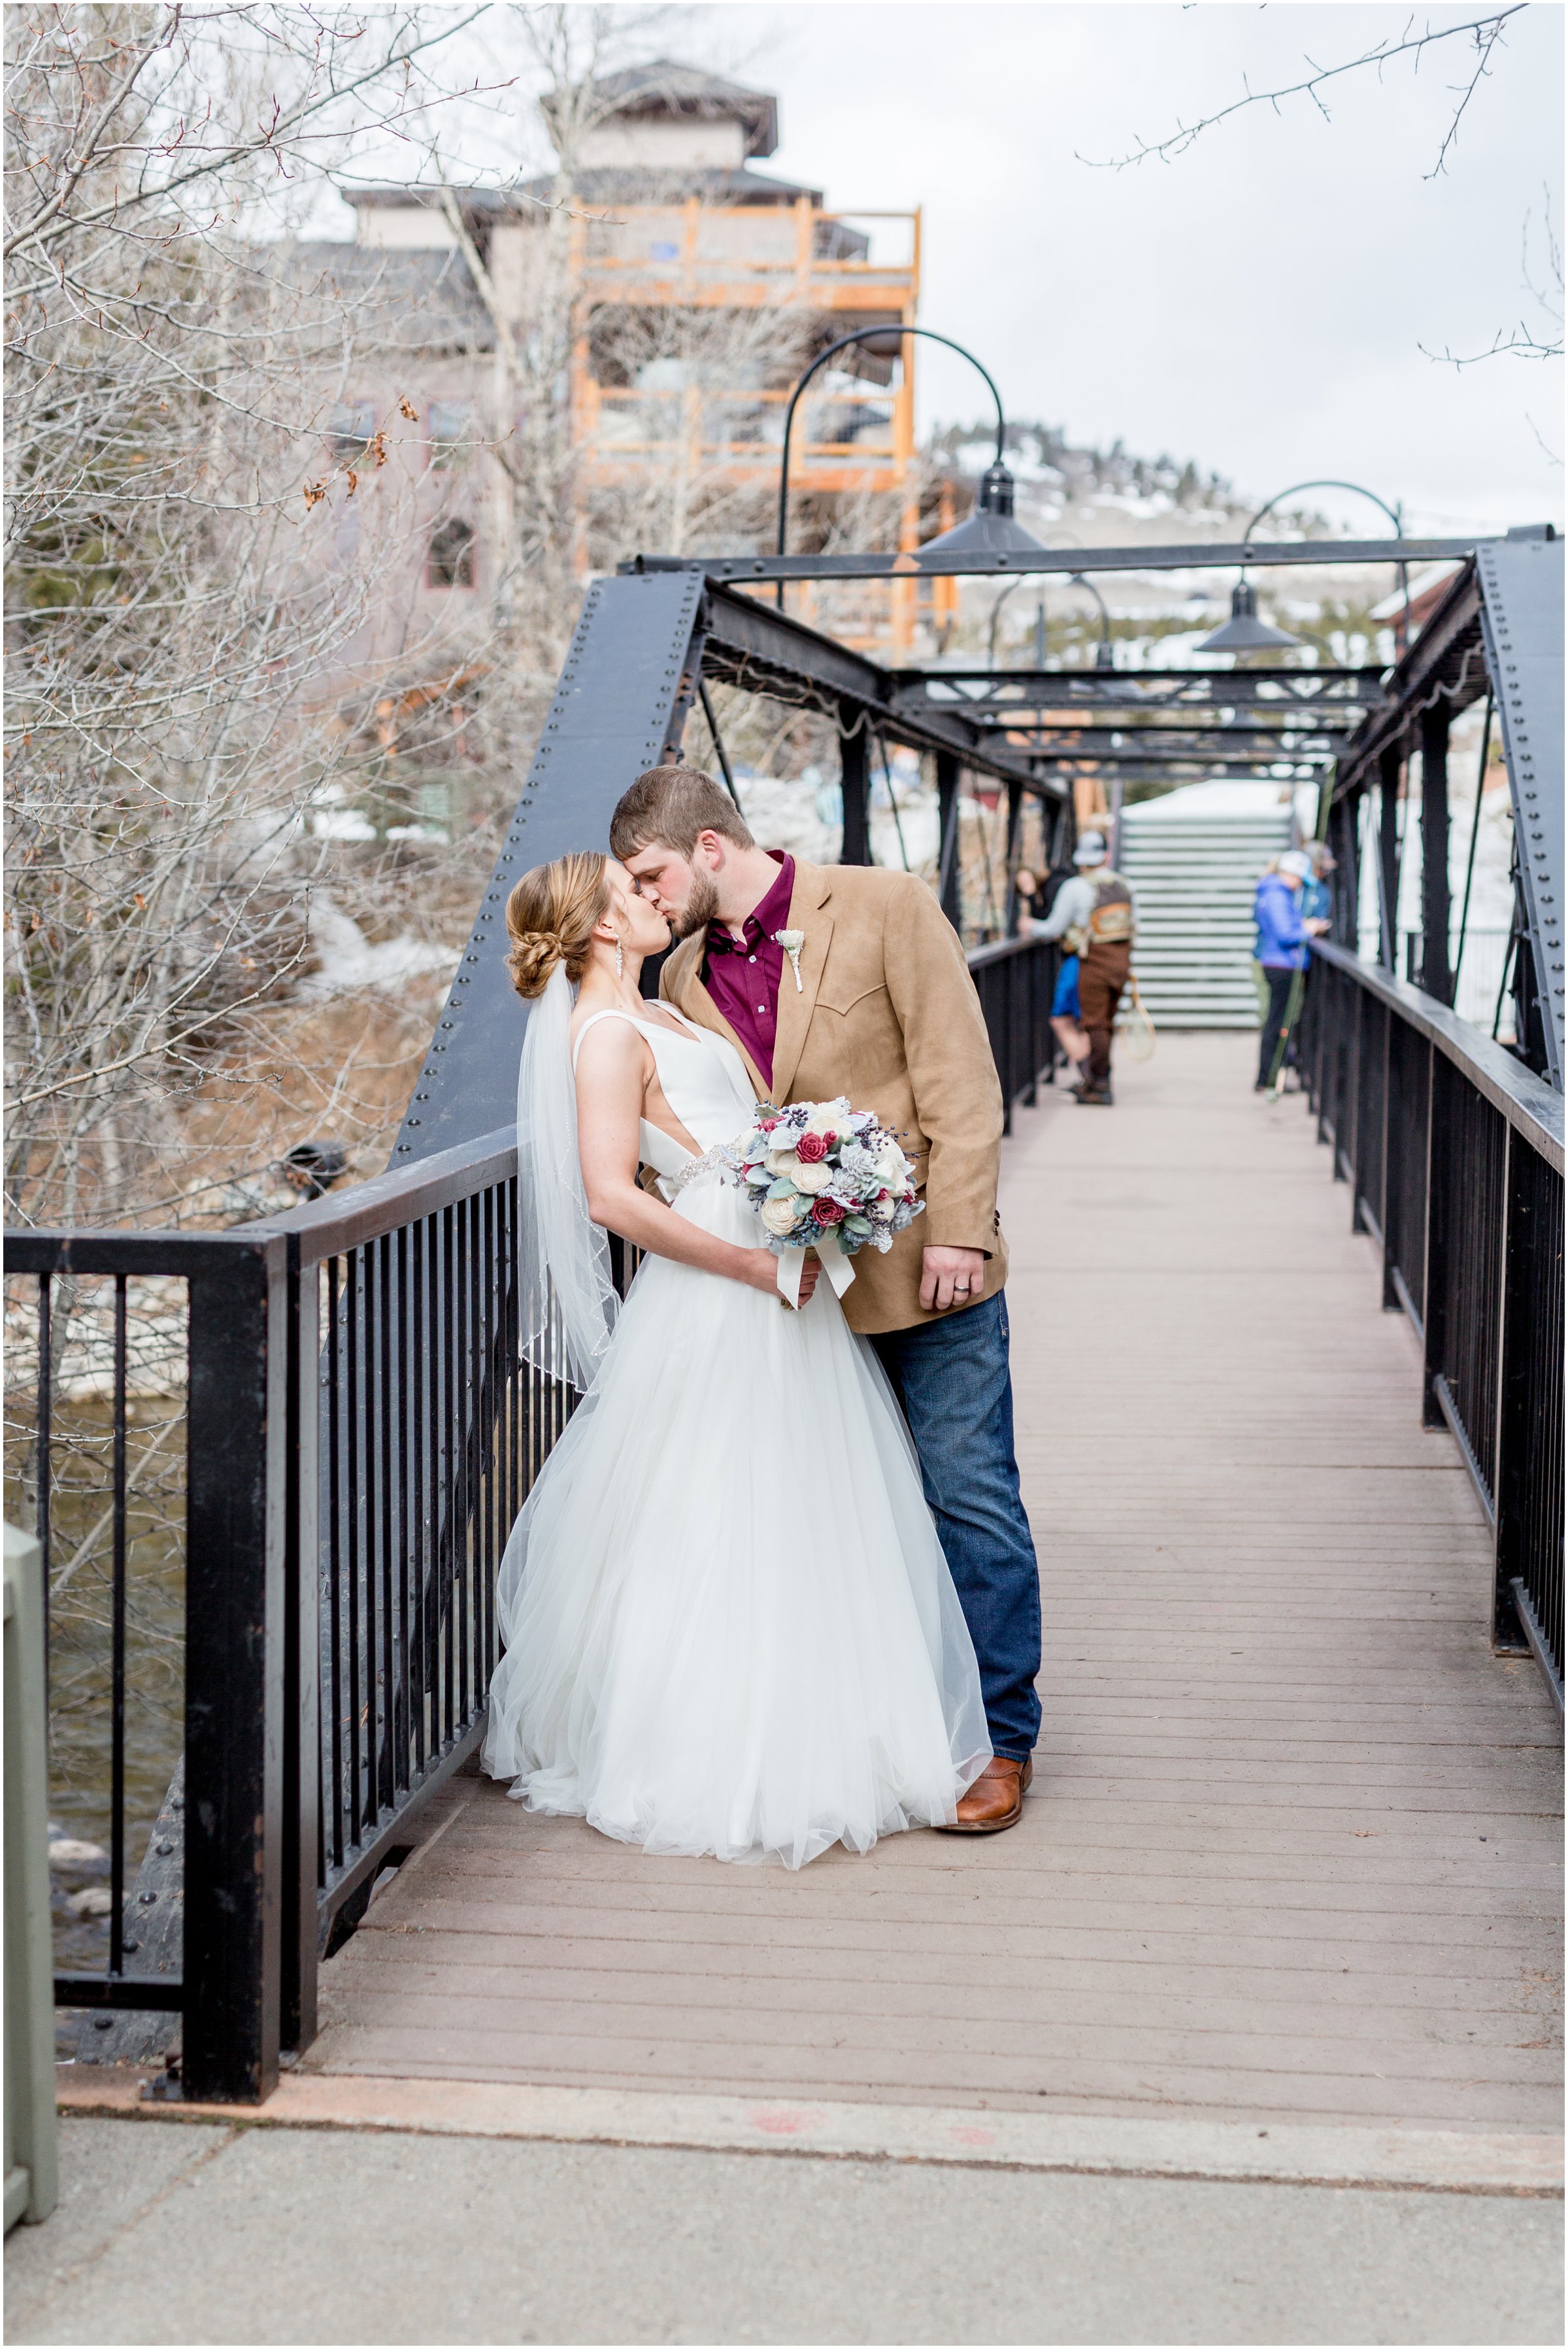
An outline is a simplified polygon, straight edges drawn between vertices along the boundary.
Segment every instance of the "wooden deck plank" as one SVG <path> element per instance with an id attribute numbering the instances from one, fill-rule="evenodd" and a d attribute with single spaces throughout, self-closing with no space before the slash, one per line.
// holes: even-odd
<path id="1" fill-rule="evenodd" d="M 982 1920 L 957 1902 L 922 1893 L 878 1904 L 875 1926 L 852 1905 L 796 1920 L 800 1934 L 917 1933 L 934 1941 L 945 1932 L 974 1970 L 983 1971 L 987 1949 L 1026 1957 L 1057 1948 L 1113 1950 L 1119 1935 L 1136 1937 L 1132 1945 L 1168 1957 L 1196 1950 L 1252 1949 L 1267 1958 L 1288 1951 L 1320 1962 L 1348 1963 L 1354 1954 L 1385 1951 L 1470 1954 L 1503 1940 L 1538 1962 L 1555 1954 L 1550 1918 L 1415 1917 L 1398 1912 L 1269 1911 L 1243 1903 L 1233 1907 L 1140 1904 L 1130 1889 L 1119 1901 L 1051 1901 L 1050 1923 L 1037 1922 L 1038 1901 L 986 1899 Z M 779 1927 L 768 1911 L 721 1910 L 696 1900 L 684 1910 L 672 1906 L 621 1907 L 587 1896 L 553 1903 L 543 1889 L 538 1901 L 452 1899 L 413 1913 L 413 1921 L 521 1936 L 570 1926 L 631 1940 L 645 1932 L 685 1931 L 694 1941 L 694 1960 L 727 1934 L 771 1936 Z"/>
<path id="2" fill-rule="evenodd" d="M 1377 1264 L 1299 1105 L 1251 1096 L 1246 1038 L 1176 1037 L 1122 1078 L 1115 1112 L 1088 1117 L 1059 1097 L 1018 1113 L 1005 1167 L 1019 1454 L 1042 1567 L 1045 1723 L 1026 1820 L 1013 1835 L 973 1844 L 913 1835 L 789 1873 L 644 1857 L 571 1821 L 532 1819 L 488 1783 L 463 1785 L 323 1980 L 327 2026 L 305 2062 L 328 2071 L 1066 2110 L 1521 2130 L 1557 2126 L 1561 2029 L 1561 1742 L 1533 1665 L 1489 1652 L 1490 1543 L 1452 1442 L 1418 1427 L 1419 1354 L 1404 1317 L 1381 1314 Z"/>
<path id="3" fill-rule="evenodd" d="M 1522 1862 L 1512 1857 L 1504 1879 L 1487 1858 L 1509 1857 L 1506 1844 L 1487 1843 L 1478 1858 L 1467 1850 L 1455 1857 L 1403 1852 L 1394 1871 L 1377 1855 L 1346 1851 L 1340 1837 L 1320 1848 L 1284 1853 L 1274 1839 L 1214 1843 L 1208 1829 L 1195 1828 L 1181 1848 L 1178 1881 L 1188 1895 L 1193 1886 L 1209 1880 L 1230 1882 L 1235 1889 L 1277 1884 L 1315 1889 L 1326 1899 L 1341 1890 L 1351 1906 L 1364 1888 L 1373 1894 L 1435 1892 L 1446 1915 L 1448 1895 L 1466 1893 L 1489 1914 L 1499 1899 L 1515 1899 L 1539 1887 L 1537 1904 L 1545 1914 L 1555 1910 L 1553 1870 L 1548 1861 Z M 1053 1884 L 1101 1881 L 1123 1885 L 1130 1856 L 1139 1852 L 1146 1862 L 1140 1882 L 1157 1882 L 1161 1861 L 1171 1867 L 1171 1847 L 1125 1830 L 1109 1837 L 1073 1839 L 1064 1831 L 1051 1853 L 1021 1852 L 1006 1875 L 1027 1879 L 1041 1898 Z M 528 1883 L 563 1882 L 606 1873 L 591 1852 L 556 1848 L 534 1851 L 528 1858 Z M 477 1838 L 443 1855 L 443 1871 L 484 1857 L 487 1872 L 500 1857 L 515 1866 L 515 1851 L 503 1843 Z M 919 1882 L 953 1873 L 944 1859 L 928 1857 L 923 1842 L 903 1864 L 910 1876 Z M 1102 1847 L 1112 1840 L 1118 1847 L 1113 1859 Z M 1355 1842 L 1380 1840 L 1357 1835 Z"/>
<path id="4" fill-rule="evenodd" d="M 1224 2032 L 1156 2027 L 1127 2018 L 1059 2023 L 885 2012 L 846 2018 L 835 2014 L 830 2046 L 881 2066 L 912 2059 L 960 2069 L 969 2057 L 987 2067 L 1015 2060 L 1026 2078 L 1070 2067 L 1078 2076 L 1103 2068 L 1108 2075 L 1147 2065 L 1219 2072 L 1241 2068 L 1278 2077 L 1342 2076 L 1370 2067 L 1385 2092 L 1398 2083 L 1474 2085 L 1479 2068 L 1493 2088 L 1553 2089 L 1557 2078 L 1555 2051 L 1427 2037 L 1418 2043 L 1367 2044 L 1340 2035 Z M 490 2045 L 511 2067 L 564 2039 L 591 2043 L 602 2030 L 623 2041 L 738 2061 L 790 2049 L 822 2054 L 824 2017 L 820 2009 L 717 2005 L 695 2010 L 668 2002 L 634 2002 L 606 2013 L 568 2002 L 534 2009 L 516 1999 L 439 1993 L 384 1995 L 361 1991 L 356 2026 L 471 2051 Z"/>
<path id="5" fill-rule="evenodd" d="M 643 1984 L 658 1998 L 741 1996 L 752 1983 L 767 1983 L 769 1995 L 788 2001 L 797 1985 L 827 1984 L 851 2001 L 868 1992 L 934 1990 L 948 2004 L 961 1987 L 966 2004 L 985 2005 L 989 1994 L 964 1977 L 950 1954 L 892 1943 L 871 1954 L 809 1942 L 724 1943 L 713 1949 L 701 1975 L 693 1975 L 682 1943 L 643 1940 L 634 1948 L 589 1936 L 553 1935 L 535 1942 L 433 1927 L 417 1952 L 385 1951 L 373 1944 L 359 1960 L 366 1983 L 425 1980 L 425 1967 L 447 1971 L 459 1995 L 478 1977 L 506 1982 L 521 1996 L 554 1996 L 558 1981 L 590 1999 L 600 1978 Z M 1240 2029 L 1278 2005 L 1336 2011 L 1346 2031 L 1377 2038 L 1389 2027 L 1386 2013 L 1367 2007 L 1365 1980 L 1352 1968 L 1314 1971 L 1304 1965 L 1154 1965 L 1146 1958 L 1078 1960 L 1052 1954 L 1032 1963 L 1022 1987 L 1008 1981 L 1004 1995 L 1042 2001 L 1087 1993 L 1106 1999 L 1169 2000 L 1172 2014 L 1198 2003 L 1206 2012 L 1237 2013 Z M 1376 1978 L 1390 1990 L 1396 2019 L 1443 2016 L 1479 2005 L 1500 2028 L 1523 2015 L 1553 2016 L 1553 1992 L 1549 1977 L 1501 2003 L 1495 1973 L 1422 1972 L 1377 1961 Z"/>
<path id="6" fill-rule="evenodd" d="M 866 2027 L 916 2023 L 942 2039 L 954 2025 L 953 1984 L 818 1976 L 798 1968 L 787 1975 L 651 1974 L 605 1967 L 589 1971 L 501 1963 L 461 1965 L 443 1950 L 426 1951 L 417 1966 L 399 1956 L 369 1960 L 360 1976 L 356 2018 L 363 2027 L 381 2016 L 438 2024 L 448 2012 L 467 2029 L 480 2028 L 487 2016 L 500 2030 L 536 2023 L 545 2011 L 558 2017 L 613 2007 L 647 2029 L 656 2016 L 724 2014 L 734 2033 L 769 2035 L 779 2018 L 841 2015 L 861 2039 Z M 1181 1992 L 1157 1982 L 1119 1992 L 1096 1981 L 1072 1990 L 1033 1982 L 981 1991 L 971 1985 L 964 2002 L 964 2029 L 986 2033 L 1069 2033 L 1078 2053 L 1126 2044 L 1125 2034 L 1176 2033 L 1213 2049 L 1242 2040 L 1254 2054 L 1265 2044 L 1393 2047 L 1383 2018 L 1346 1999 L 1259 2000 L 1214 1991 Z M 1488 2007 L 1479 2016 L 1454 2008 L 1422 2011 L 1419 2028 L 1406 2033 L 1404 2047 L 1527 2049 L 1518 2013 L 1499 2013 Z"/>

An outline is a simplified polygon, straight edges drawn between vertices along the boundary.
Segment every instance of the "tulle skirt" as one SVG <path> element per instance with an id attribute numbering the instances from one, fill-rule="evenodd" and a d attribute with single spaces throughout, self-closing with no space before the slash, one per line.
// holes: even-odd
<path id="1" fill-rule="evenodd" d="M 793 1314 L 771 1296 L 659 1257 L 641 1267 L 598 1377 L 556 1446 L 511 1536 L 500 1576 L 499 1617 L 505 1651 L 492 1682 L 484 1767 L 532 1811 L 573 1816 L 650 1852 L 803 1865 L 837 1842 L 863 1853 L 881 1835 L 953 1820 L 957 1798 L 991 1755 L 973 1646 L 925 1501 L 908 1431 L 875 1352 L 851 1331 L 825 1278 L 809 1306 Z M 732 1187 L 709 1175 L 680 1194 L 676 1211 L 745 1246 L 759 1241 L 756 1213 Z"/>

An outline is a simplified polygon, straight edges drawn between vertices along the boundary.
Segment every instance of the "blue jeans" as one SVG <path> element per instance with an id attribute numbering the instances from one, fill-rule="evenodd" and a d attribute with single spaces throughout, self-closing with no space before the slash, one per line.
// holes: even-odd
<path id="1" fill-rule="evenodd" d="M 1038 1571 L 1031 1533 L 1021 1502 L 1015 1453 L 1006 1299 L 1000 1295 L 936 1320 L 873 1336 L 873 1345 L 899 1396 L 919 1457 L 924 1490 L 975 1650 L 993 1749 L 996 1754 L 1023 1759 L 1036 1744 L 1042 1713 L 1034 1683 L 1042 1660 Z"/>

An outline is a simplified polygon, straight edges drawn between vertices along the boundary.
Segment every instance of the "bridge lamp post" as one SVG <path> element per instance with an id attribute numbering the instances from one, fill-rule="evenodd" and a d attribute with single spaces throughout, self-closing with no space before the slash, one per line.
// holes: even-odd
<path id="1" fill-rule="evenodd" d="M 922 555 L 934 549 L 982 556 L 1045 551 L 1038 541 L 1013 519 L 1014 480 L 1005 461 L 1005 414 L 999 391 L 989 371 L 965 347 L 934 330 L 913 326 L 857 328 L 830 344 L 807 367 L 795 384 L 786 409 L 781 453 L 777 549 L 780 558 L 787 553 L 789 450 L 795 411 L 810 379 L 838 353 L 855 344 L 888 347 L 912 336 L 933 340 L 965 357 L 984 378 L 996 409 L 995 457 L 982 477 L 975 513 L 921 549 Z M 841 863 L 870 864 L 870 772 L 865 730 L 859 725 L 842 737 L 841 749 L 842 814 Z M 942 813 L 942 889 L 944 905 L 957 916 L 950 902 L 956 886 L 957 762 L 952 753 L 938 753 L 938 790 Z M 785 580 L 777 583 L 777 606 L 785 608 Z"/>
<path id="2" fill-rule="evenodd" d="M 1096 649 L 1095 667 L 1098 671 L 1106 672 L 1114 669 L 1114 654 L 1109 610 L 1098 587 L 1082 574 L 1069 574 L 1068 585 L 1078 586 L 1091 595 L 1099 607 L 1101 633 Z M 1008 597 L 1032 574 L 1019 574 L 995 600 L 991 612 L 988 635 L 988 667 L 995 670 L 996 661 L 996 637 L 999 615 Z M 1043 601 L 1040 609 L 1040 626 L 1037 640 L 1037 667 L 1045 667 L 1044 605 Z"/>
<path id="3" fill-rule="evenodd" d="M 988 629 L 987 667 L 994 670 L 996 664 L 996 637 L 1000 612 L 1008 599 L 1032 574 L 1021 574 L 1012 579 L 993 603 Z M 1044 631 L 1042 626 L 1037 634 L 1038 667 L 1044 667 Z M 1042 602 L 1041 610 L 1042 621 L 1044 606 Z"/>
<path id="4" fill-rule="evenodd" d="M 1114 668 L 1114 654 L 1109 609 L 1098 586 L 1083 574 L 1071 574 L 1069 583 L 1088 593 L 1099 606 L 1102 632 L 1096 651 L 1095 666 L 1099 671 L 1109 671 Z"/>
<path id="5" fill-rule="evenodd" d="M 1231 619 L 1201 642 L 1198 652 L 1224 651 L 1237 653 L 1260 650 L 1294 648 L 1300 641 L 1258 618 L 1256 592 L 1243 574 L 1233 591 Z M 1325 478 L 1292 485 L 1274 495 L 1253 514 L 1243 533 L 1243 544 L 1249 543 L 1257 525 L 1286 499 L 1310 490 L 1334 488 L 1362 496 L 1377 505 L 1391 523 L 1397 538 L 1403 538 L 1402 512 L 1361 485 Z M 1402 654 L 1408 644 L 1410 604 L 1407 564 L 1398 565 L 1399 583 L 1404 594 L 1404 619 L 1398 636 L 1398 651 Z"/>
<path id="6" fill-rule="evenodd" d="M 1451 1000 L 1453 979 L 1449 961 L 1449 893 L 1448 876 L 1447 708 L 1441 704 L 1422 721 L 1422 986 L 1443 1000 Z M 1401 858 L 1397 816 L 1398 752 L 1385 761 L 1377 856 L 1380 906 L 1381 959 L 1391 972 L 1397 961 L 1398 884 Z M 1245 650 L 1265 643 L 1284 645 L 1295 643 L 1256 619 L 1256 595 L 1243 578 L 1233 594 L 1233 620 L 1204 640 L 1199 650 Z M 1284 501 L 1308 491 L 1330 488 L 1364 497 L 1392 523 L 1396 539 L 1403 539 L 1402 506 L 1389 503 L 1364 486 L 1331 477 L 1295 483 L 1276 493 L 1252 515 L 1243 537 L 1245 545 L 1260 523 Z M 1408 567 L 1403 561 L 1396 566 L 1405 610 L 1395 638 L 1398 657 L 1408 649 L 1411 625 Z M 1326 813 L 1320 799 L 1319 821 Z"/>
<path id="7" fill-rule="evenodd" d="M 790 439 L 796 409 L 810 381 L 836 354 L 852 345 L 887 346 L 912 336 L 933 340 L 965 357 L 984 378 L 996 408 L 995 456 L 982 478 L 975 512 L 963 523 L 925 544 L 921 554 L 935 550 L 982 554 L 1044 551 L 1037 540 L 1013 519 L 1015 488 L 1013 477 L 1005 461 L 1005 414 L 998 388 L 986 367 L 964 347 L 933 329 L 906 326 L 869 327 L 854 330 L 831 343 L 809 365 L 794 386 L 786 409 L 780 465 L 777 552 L 781 558 L 787 552 Z M 777 594 L 778 607 L 784 608 L 786 582 L 779 581 Z"/>

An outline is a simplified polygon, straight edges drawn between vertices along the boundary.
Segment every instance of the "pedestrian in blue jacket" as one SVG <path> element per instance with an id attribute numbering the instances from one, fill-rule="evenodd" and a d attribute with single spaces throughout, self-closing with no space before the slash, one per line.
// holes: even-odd
<path id="1" fill-rule="evenodd" d="M 1269 987 L 1269 1004 L 1262 1032 L 1256 1091 L 1276 1090 L 1300 1002 L 1309 954 L 1308 938 L 1325 934 L 1330 924 L 1321 917 L 1304 918 L 1298 901 L 1305 883 L 1312 875 L 1312 862 L 1304 851 L 1291 851 L 1281 856 L 1277 871 L 1264 875 L 1257 889 L 1253 905 L 1257 932 L 1255 956 Z"/>

